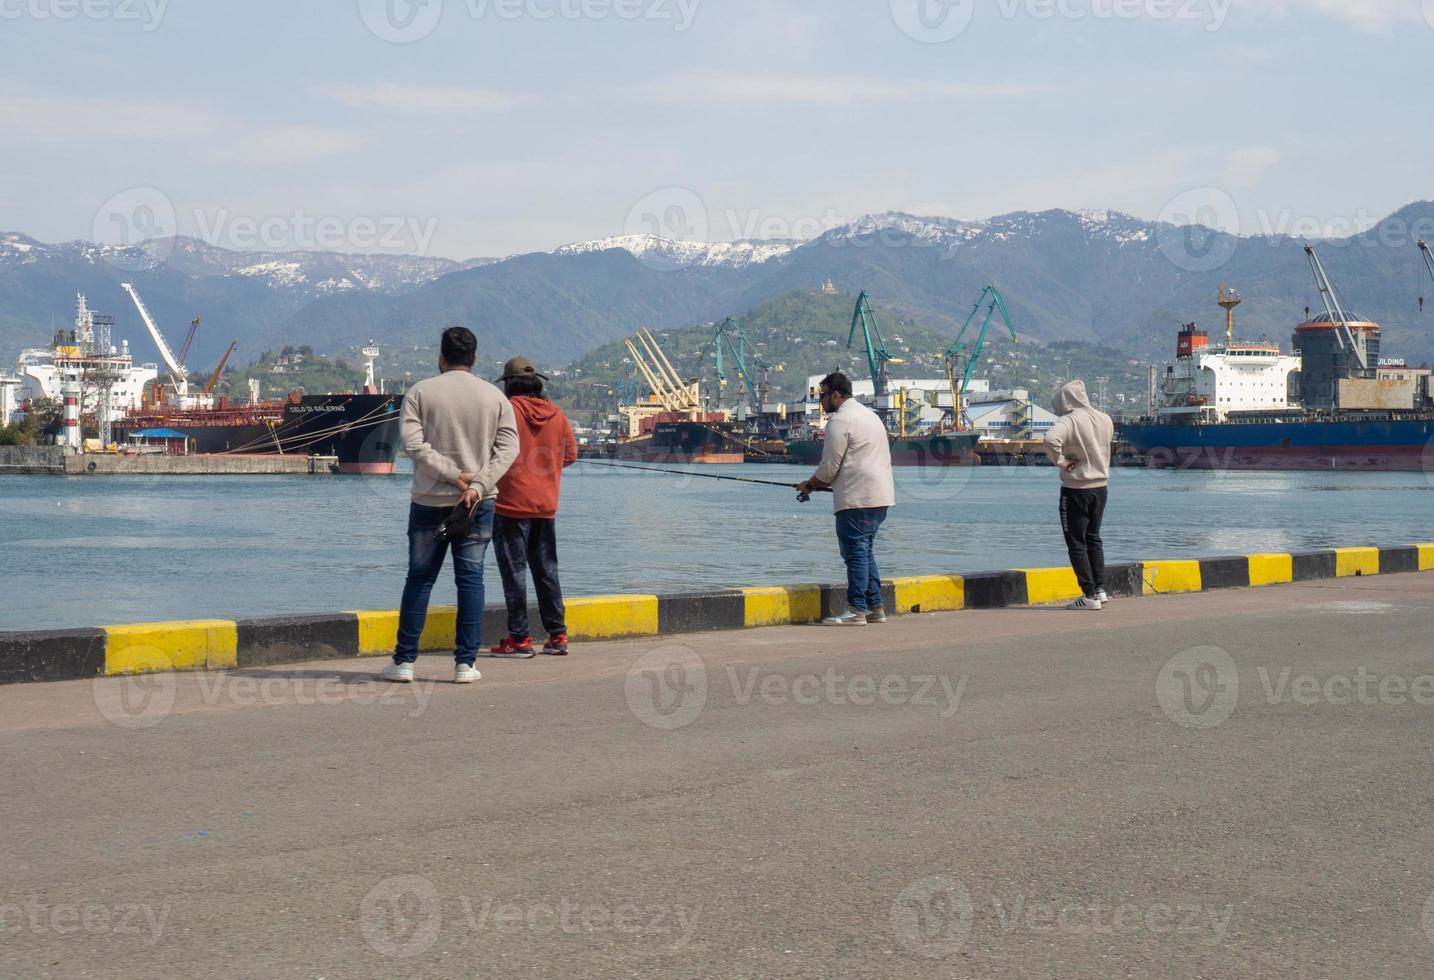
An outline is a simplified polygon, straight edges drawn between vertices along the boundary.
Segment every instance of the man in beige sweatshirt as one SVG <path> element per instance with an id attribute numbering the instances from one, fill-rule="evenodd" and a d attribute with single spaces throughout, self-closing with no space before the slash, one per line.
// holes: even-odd
<path id="1" fill-rule="evenodd" d="M 404 399 L 400 422 L 402 447 L 414 466 L 409 522 L 409 569 L 402 600 L 394 662 L 383 670 L 384 679 L 399 683 L 411 683 L 431 592 L 449 546 L 437 538 L 438 529 L 460 502 L 473 509 L 472 529 L 465 538 L 452 544 L 458 603 L 455 658 L 455 683 L 472 683 L 481 677 L 474 667 L 479 650 L 485 601 L 484 560 L 492 532 L 497 485 L 516 459 L 519 441 L 514 412 L 506 397 L 492 384 L 473 375 L 478 341 L 468 329 L 456 326 L 443 332 L 438 375 L 413 385 Z"/>
<path id="2" fill-rule="evenodd" d="M 825 626 L 856 626 L 886 622 L 881 582 L 874 551 L 876 536 L 895 500 L 889 436 L 880 416 L 854 398 L 851 383 L 847 376 L 837 371 L 823 379 L 818 390 L 823 411 L 831 414 L 825 430 L 822 459 L 814 475 L 796 489 L 808 493 L 830 488 L 834 495 L 834 507 L 839 550 L 848 572 L 847 612 L 822 620 Z"/>
<path id="3" fill-rule="evenodd" d="M 1104 586 L 1105 566 L 1101 528 L 1108 497 L 1109 471 L 1114 428 L 1111 418 L 1091 405 L 1083 381 L 1074 380 L 1056 390 L 1052 409 L 1061 418 L 1047 433 L 1044 440 L 1045 451 L 1059 469 L 1062 486 L 1060 504 L 1061 521 L 1071 562 L 1084 596 L 1068 607 L 1075 610 L 1100 610 L 1108 598 Z"/>

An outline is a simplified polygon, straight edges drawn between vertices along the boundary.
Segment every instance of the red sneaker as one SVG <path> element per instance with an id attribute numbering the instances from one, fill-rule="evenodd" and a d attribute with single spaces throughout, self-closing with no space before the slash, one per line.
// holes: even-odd
<path id="1" fill-rule="evenodd" d="M 567 634 L 563 633 L 549 637 L 543 649 L 543 653 L 555 656 L 567 656 L 569 651 Z"/>
<path id="2" fill-rule="evenodd" d="M 519 639 L 509 635 L 502 643 L 490 650 L 490 655 L 495 658 L 514 659 L 529 659 L 535 656 L 532 641 L 530 637 Z"/>

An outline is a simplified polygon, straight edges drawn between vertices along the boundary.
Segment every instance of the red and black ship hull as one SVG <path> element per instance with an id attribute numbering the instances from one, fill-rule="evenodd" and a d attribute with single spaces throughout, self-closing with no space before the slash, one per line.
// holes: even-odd
<path id="1" fill-rule="evenodd" d="M 165 428 L 185 435 L 190 453 L 225 455 L 294 455 L 336 457 L 339 472 L 357 474 L 392 474 L 400 446 L 399 417 L 401 398 L 395 395 L 335 394 L 301 397 L 283 402 L 188 411 L 159 409 L 130 415 L 115 425 L 116 438 L 123 441 L 132 433 Z"/>

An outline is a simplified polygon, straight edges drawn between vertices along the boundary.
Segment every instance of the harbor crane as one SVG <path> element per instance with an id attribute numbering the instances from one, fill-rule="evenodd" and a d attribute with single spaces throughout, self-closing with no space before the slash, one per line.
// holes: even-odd
<path id="1" fill-rule="evenodd" d="M 1434 257 L 1428 244 L 1425 240 L 1421 239 L 1418 242 L 1418 246 L 1425 264 L 1429 272 L 1432 280 L 1434 278 Z M 1420 309 L 1422 313 L 1424 303 L 1424 298 L 1422 295 L 1419 300 Z"/>
<path id="2" fill-rule="evenodd" d="M 899 359 L 894 357 L 887 352 L 875 315 L 871 307 L 869 294 L 863 290 L 856 301 L 847 348 L 853 348 L 858 328 L 862 331 L 869 368 L 879 408 L 881 399 L 888 394 L 890 384 L 889 365 L 904 363 Z"/>
<path id="3" fill-rule="evenodd" d="M 129 294 L 169 371 L 172 382 L 178 395 L 182 397 L 188 394 L 188 373 L 179 357 L 174 354 L 140 296 L 131 283 L 121 283 L 121 287 Z"/>
<path id="4" fill-rule="evenodd" d="M 1329 279 L 1312 245 L 1305 244 L 1304 248 L 1337 340 L 1341 348 L 1352 351 L 1360 372 L 1364 374 L 1369 368 L 1365 336 L 1361 333 L 1356 335 L 1348 326 L 1348 321 L 1333 284 Z"/>
<path id="5" fill-rule="evenodd" d="M 958 425 L 967 423 L 965 412 L 965 396 L 984 350 L 994 314 L 999 311 L 1014 343 L 1019 341 L 1002 295 L 994 284 L 987 283 L 953 343 L 943 354 L 948 378 L 952 393 L 952 413 Z M 989 298 L 990 304 L 981 327 L 974 340 L 969 342 L 965 338 L 975 318 Z"/>
<path id="6" fill-rule="evenodd" d="M 716 375 L 720 392 L 727 384 L 726 363 L 733 363 L 742 386 L 744 399 L 756 399 L 759 406 L 765 402 L 770 372 L 784 370 L 781 366 L 775 365 L 762 355 L 748 339 L 745 320 L 728 317 L 716 326 L 711 344 L 715 351 Z M 754 368 L 762 373 L 760 379 L 754 379 Z"/>
<path id="7" fill-rule="evenodd" d="M 221 377 L 225 367 L 231 356 L 237 348 L 238 341 L 235 339 L 231 343 L 228 349 L 221 359 L 218 365 L 206 383 L 203 390 L 206 395 L 212 394 L 214 389 Z M 194 321 L 197 325 L 198 320 Z"/>
<path id="8" fill-rule="evenodd" d="M 195 317 L 192 321 L 183 343 L 181 345 L 177 356 L 180 363 L 187 364 L 189 352 L 196 335 L 201 322 L 199 317 Z"/>
<path id="9" fill-rule="evenodd" d="M 651 386 L 654 394 L 667 411 L 695 416 L 700 407 L 693 385 L 684 382 L 663 351 L 651 331 L 640 327 L 634 337 L 625 339 L 624 343 L 635 364 Z"/>

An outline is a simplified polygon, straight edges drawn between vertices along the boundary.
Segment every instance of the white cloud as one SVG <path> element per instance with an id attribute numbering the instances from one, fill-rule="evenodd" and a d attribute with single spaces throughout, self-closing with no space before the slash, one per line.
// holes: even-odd
<path id="1" fill-rule="evenodd" d="M 834 76 L 756 75 L 708 73 L 691 75 L 647 86 L 646 91 L 651 98 L 670 103 L 763 104 L 816 104 L 831 105 L 867 102 L 902 102 L 907 101 L 1023 97 L 1047 92 L 1046 86 L 1018 84 L 957 83 Z"/>
<path id="2" fill-rule="evenodd" d="M 262 125 L 222 113 L 173 103 L 35 96 L 0 86 L 0 128 L 11 145 L 91 146 L 110 144 L 121 146 L 139 141 L 149 144 L 181 146 L 197 158 L 212 161 L 264 162 L 305 160 L 331 155 L 353 148 L 358 142 L 345 131 L 322 127 L 287 125 Z"/>
<path id="3" fill-rule="evenodd" d="M 1274 148 L 1261 146 L 1236 149 L 1226 155 L 1225 170 L 1217 185 L 1228 189 L 1241 189 L 1250 187 L 1258 181 L 1268 169 L 1278 163 L 1282 158 L 1282 154 Z"/>
<path id="4" fill-rule="evenodd" d="M 492 90 L 420 85 L 405 85 L 388 82 L 375 82 L 362 85 L 347 83 L 333 83 L 313 88 L 314 94 L 354 108 L 371 108 L 425 114 L 469 113 L 505 109 L 519 101 L 508 94 Z"/>

